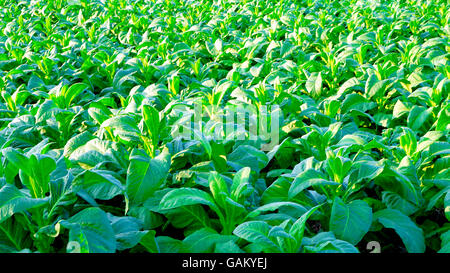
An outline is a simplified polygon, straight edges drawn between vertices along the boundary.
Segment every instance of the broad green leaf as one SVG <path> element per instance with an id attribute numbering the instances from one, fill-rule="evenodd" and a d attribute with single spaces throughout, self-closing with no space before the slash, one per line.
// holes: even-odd
<path id="1" fill-rule="evenodd" d="M 358 244 L 368 231 L 372 223 L 372 210 L 367 203 L 361 200 L 356 200 L 347 204 L 338 197 L 336 197 L 333 203 L 330 220 L 330 229 L 335 234 L 337 238 L 348 242 L 354 245 Z"/>
<path id="2" fill-rule="evenodd" d="M 245 193 L 247 189 L 252 186 L 249 183 L 250 174 L 251 170 L 249 167 L 244 167 L 237 172 L 233 178 L 233 181 L 230 192 L 231 192 L 231 196 L 234 200 L 238 200 L 243 198 L 241 197 L 245 197 Z"/>
<path id="3" fill-rule="evenodd" d="M 281 250 L 277 244 L 272 241 L 269 237 L 269 233 L 271 228 L 266 222 L 260 221 L 249 221 L 251 222 L 246 222 L 239 225 L 233 232 L 235 235 L 249 242 L 253 243 L 258 244 L 264 249 L 270 252 L 281 252 Z"/>
<path id="4" fill-rule="evenodd" d="M 372 102 L 360 95 L 355 93 L 353 93 L 347 95 L 342 103 L 342 107 L 340 109 L 341 113 L 346 113 L 350 111 L 351 110 L 355 110 L 355 109 L 360 111 L 365 112 L 372 109 L 376 107 L 376 103 Z"/>
<path id="5" fill-rule="evenodd" d="M 144 153 L 138 150 L 134 150 L 130 157 L 130 164 L 127 171 L 126 192 L 132 204 L 137 205 L 141 204 L 155 192 L 164 182 L 168 174 L 170 166 L 170 155 L 167 149 L 154 158 L 150 158 Z"/>
<path id="6" fill-rule="evenodd" d="M 440 236 L 441 240 L 441 249 L 437 252 L 440 253 L 450 253 L 450 230 L 448 231 L 447 231 Z"/>
<path id="7" fill-rule="evenodd" d="M 186 205 L 188 206 L 183 206 L 165 211 L 163 211 L 164 215 L 170 222 L 175 228 L 185 228 L 191 226 L 190 228 L 203 227 L 211 227 L 210 221 L 211 222 L 208 214 L 206 210 L 200 205 Z"/>
<path id="8" fill-rule="evenodd" d="M 210 195 L 204 191 L 194 188 L 178 188 L 180 189 L 175 189 L 166 194 L 161 201 L 160 206 L 161 209 L 172 209 L 177 207 L 190 205 L 201 204 L 213 207 L 215 206 L 214 200 L 211 195 Z"/>
<path id="9" fill-rule="evenodd" d="M 88 85 L 84 83 L 76 83 L 72 85 L 71 85 L 63 95 L 64 95 L 67 107 L 68 106 L 70 106 L 75 98 L 87 88 L 88 88 Z"/>
<path id="10" fill-rule="evenodd" d="M 123 193 L 126 187 L 115 177 L 113 172 L 108 171 L 104 170 L 86 170 L 75 178 L 72 185 L 73 190 L 76 191 L 82 189 L 93 197 L 94 199 L 107 200 L 111 199 L 118 195 Z"/>
<path id="11" fill-rule="evenodd" d="M 238 239 L 234 236 L 230 235 L 222 235 L 213 230 L 209 228 L 203 228 L 194 232 L 188 236 L 183 240 L 183 245 L 184 243 L 186 249 L 191 253 L 210 253 L 214 251 L 216 244 L 230 242 L 234 242 Z"/>
<path id="12" fill-rule="evenodd" d="M 405 245 L 406 248 L 409 253 L 423 253 L 425 250 L 425 244 L 424 237 L 422 229 L 417 226 L 410 218 L 399 211 L 394 209 L 383 209 L 385 210 L 377 211 L 374 215 L 374 220 L 379 222 L 385 227 L 394 229 L 400 237 Z"/>
<path id="13" fill-rule="evenodd" d="M 291 227 L 289 231 L 289 234 L 293 236 L 297 241 L 296 249 L 298 249 L 301 245 L 303 238 L 306 222 L 311 215 L 321 206 L 319 205 L 314 207 L 309 210 L 298 219 Z"/>
<path id="14" fill-rule="evenodd" d="M 98 208 L 87 208 L 78 213 L 67 220 L 60 221 L 59 224 L 69 230 L 69 241 L 67 245 L 67 252 L 76 253 L 113 253 L 117 250 L 117 245 L 114 231 L 108 218 L 105 212 Z"/>
<path id="15" fill-rule="evenodd" d="M 321 72 L 317 73 L 312 73 L 311 75 L 306 82 L 306 90 L 314 97 L 319 97 L 322 93 L 322 77 Z"/>
<path id="16" fill-rule="evenodd" d="M 117 245 L 117 250 L 123 250 L 131 248 L 137 245 L 144 237 L 149 231 L 141 231 L 141 224 L 136 218 L 127 216 L 123 217 L 118 217 L 110 214 L 106 214 L 111 222 L 112 227 L 114 231 Z"/>
<path id="17" fill-rule="evenodd" d="M 26 231 L 22 229 L 21 225 L 16 221 L 10 218 L 0 223 L 0 253 L 14 253 L 22 250 L 24 243 L 28 239 L 28 235 Z"/>
<path id="18" fill-rule="evenodd" d="M 444 209 L 445 215 L 448 221 L 450 221 L 450 191 L 448 191 L 445 196 L 444 203 Z"/>
<path id="19" fill-rule="evenodd" d="M 336 239 L 332 232 L 321 232 L 311 238 L 304 238 L 303 242 L 306 252 L 319 253 L 359 253 L 358 249 L 348 242 L 341 240 Z"/>
<path id="20" fill-rule="evenodd" d="M 72 183 L 73 177 L 71 174 L 67 174 L 65 177 L 58 179 L 50 181 L 49 189 L 50 193 L 49 211 L 47 217 L 49 218 L 59 214 L 59 209 L 64 206 L 72 204 L 76 202 L 76 198 L 75 193 L 72 189 Z"/>
<path id="21" fill-rule="evenodd" d="M 382 194 L 382 202 L 389 208 L 398 210 L 408 216 L 414 213 L 418 210 L 418 207 L 407 200 L 406 200 L 396 193 L 388 191 L 383 191 Z"/>
<path id="22" fill-rule="evenodd" d="M 32 198 L 28 196 L 24 193 L 19 190 L 14 186 L 9 184 L 5 184 L 0 190 L 0 223 L 6 220 L 10 217 L 17 213 L 25 212 L 30 209 L 38 207 L 48 203 L 48 198 Z"/>
<path id="23" fill-rule="evenodd" d="M 303 172 L 296 176 L 289 189 L 289 197 L 292 198 L 306 189 L 313 186 L 335 186 L 339 185 L 339 183 L 332 181 L 331 181 L 324 179 L 322 174 L 312 169 L 310 169 Z"/>
<path id="24" fill-rule="evenodd" d="M 210 174 L 208 179 L 209 183 L 209 187 L 212 195 L 215 201 L 220 207 L 224 208 L 226 207 L 225 200 L 229 194 L 228 186 L 227 185 L 224 179 L 218 173 L 214 172 Z"/>
<path id="25" fill-rule="evenodd" d="M 258 172 L 265 167 L 268 163 L 268 159 L 267 155 L 263 152 L 251 146 L 247 145 L 241 145 L 231 153 L 227 158 L 228 160 L 228 164 L 230 165 L 237 171 L 245 167 L 250 167 L 252 171 Z"/>
<path id="26" fill-rule="evenodd" d="M 152 140 L 152 145 L 157 145 L 158 139 L 159 139 L 160 129 L 160 116 L 158 111 L 152 106 L 148 105 L 143 105 L 142 110 L 143 120 L 146 126 L 147 130 L 147 132 Z"/>
<path id="27" fill-rule="evenodd" d="M 139 243 L 143 246 L 144 246 L 147 251 L 151 253 L 158 253 L 160 252 L 158 244 L 157 244 L 155 236 L 156 232 L 153 230 L 149 230 L 141 239 Z"/>
<path id="28" fill-rule="evenodd" d="M 415 105 L 411 110 L 409 113 L 407 120 L 408 127 L 415 131 L 427 125 L 427 121 L 430 119 L 431 115 L 431 108 L 427 108 L 420 106 Z"/>
<path id="29" fill-rule="evenodd" d="M 303 206 L 299 204 L 292 202 L 274 202 L 259 207 L 249 213 L 247 216 L 249 218 L 255 217 L 265 212 L 278 210 L 279 209 L 286 206 L 291 207 L 299 211 L 299 214 L 303 214 L 307 212 L 307 209 Z"/>
<path id="30" fill-rule="evenodd" d="M 183 243 L 184 242 L 167 236 L 159 236 L 157 237 L 156 238 L 156 242 L 160 253 L 182 253 L 187 252 Z"/>
<path id="31" fill-rule="evenodd" d="M 403 128 L 403 135 L 401 135 L 399 139 L 400 141 L 400 146 L 404 149 L 408 156 L 412 157 L 415 152 L 416 152 L 417 148 L 417 140 L 415 135 L 411 129 L 407 128 Z"/>

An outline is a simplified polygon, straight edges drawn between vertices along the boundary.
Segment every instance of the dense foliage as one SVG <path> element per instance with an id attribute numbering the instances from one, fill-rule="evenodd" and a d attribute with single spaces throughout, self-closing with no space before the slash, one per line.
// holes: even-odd
<path id="1" fill-rule="evenodd" d="M 450 129 L 449 2 L 445 0 L 372 1 L 352 0 L 235 0 L 231 1 L 185 0 L 38 0 L 22 1 L 0 0 L 0 252 L 366 252 L 368 243 L 379 243 L 382 252 L 450 252 Z M 278 131 L 279 143 L 268 150 L 261 149 L 262 140 L 229 138 L 217 139 L 212 134 L 216 111 L 233 105 L 261 107 L 278 105 L 282 111 Z M 194 103 L 207 109 L 193 139 L 173 136 L 181 121 L 194 115 Z M 180 111 L 178 106 L 185 106 L 193 111 Z"/>

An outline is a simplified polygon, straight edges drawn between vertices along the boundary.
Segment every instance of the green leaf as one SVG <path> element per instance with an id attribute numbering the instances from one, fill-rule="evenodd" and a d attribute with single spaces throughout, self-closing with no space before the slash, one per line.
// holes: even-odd
<path id="1" fill-rule="evenodd" d="M 167 236 L 159 236 L 157 237 L 156 238 L 156 242 L 160 253 L 181 253 L 186 252 L 185 245 L 184 247 L 183 241 L 178 240 Z"/>
<path id="2" fill-rule="evenodd" d="M 311 238 L 304 238 L 304 247 L 308 252 L 317 253 L 359 253 L 358 249 L 348 242 L 341 240 L 336 239 L 332 232 L 321 232 Z"/>
<path id="3" fill-rule="evenodd" d="M 54 159 L 48 156 L 44 155 L 37 154 L 35 155 L 31 155 L 28 163 L 31 171 L 28 175 L 24 170 L 24 172 L 20 171 L 19 174 L 21 178 L 23 184 L 29 188 L 31 193 L 33 197 L 37 197 L 42 198 L 48 193 L 49 189 L 50 174 L 56 169 L 56 163 Z"/>
<path id="4" fill-rule="evenodd" d="M 425 250 L 425 244 L 423 232 L 410 218 L 399 211 L 394 209 L 383 209 L 385 210 L 377 211 L 374 215 L 374 221 L 378 221 L 385 227 L 394 229 L 400 237 L 405 245 L 406 248 L 409 253 L 423 253 Z"/>
<path id="5" fill-rule="evenodd" d="M 345 91 L 355 87 L 355 86 L 357 87 L 360 83 L 360 82 L 357 78 L 353 77 L 349 79 L 342 84 L 338 91 L 338 94 L 336 95 L 342 95 Z"/>
<path id="6" fill-rule="evenodd" d="M 115 233 L 105 212 L 98 208 L 93 207 L 85 209 L 68 219 L 59 222 L 60 225 L 70 230 L 69 235 L 69 242 L 67 245 L 67 252 L 76 253 L 114 253 L 117 248 Z"/>
<path id="7" fill-rule="evenodd" d="M 303 206 L 293 202 L 274 202 L 259 207 L 252 211 L 247 215 L 248 218 L 252 218 L 257 216 L 265 212 L 270 211 L 274 211 L 280 208 L 285 207 L 291 207 L 300 212 L 298 213 L 302 215 L 307 212 L 307 209 Z"/>
<path id="8" fill-rule="evenodd" d="M 450 230 L 448 231 L 447 231 L 440 236 L 441 240 L 441 249 L 437 252 L 440 253 L 450 253 Z"/>
<path id="9" fill-rule="evenodd" d="M 244 253 L 244 251 L 240 249 L 238 245 L 234 242 L 230 240 L 231 241 L 224 242 L 220 242 L 216 243 L 214 251 L 214 253 Z"/>
<path id="10" fill-rule="evenodd" d="M 351 93 L 353 94 L 348 94 L 345 98 L 342 104 L 341 111 L 341 113 L 347 113 L 352 110 L 358 110 L 362 112 L 365 112 L 372 109 L 376 107 L 376 103 L 370 101 L 359 94 L 355 93 Z"/>
<path id="11" fill-rule="evenodd" d="M 445 215 L 448 221 L 450 221 L 450 191 L 448 191 L 445 196 L 444 203 L 444 209 Z"/>
<path id="12" fill-rule="evenodd" d="M 268 158 L 266 154 L 252 146 L 246 145 L 240 145 L 230 154 L 228 156 L 228 164 L 230 165 L 237 171 L 245 167 L 250 167 L 252 171 L 258 172 L 265 167 L 268 163 Z"/>
<path id="13" fill-rule="evenodd" d="M 285 201 L 289 201 L 288 194 L 291 185 L 290 181 L 286 178 L 284 177 L 280 177 L 272 183 L 264 192 L 262 196 L 263 205 L 264 204 L 268 204 L 274 202 Z"/>
<path id="14" fill-rule="evenodd" d="M 28 245 L 23 243 L 29 238 L 29 235 L 22 227 L 19 222 L 13 220 L 13 218 L 8 219 L 0 223 L 0 253 L 13 253 L 22 250 L 22 245 Z"/>
<path id="15" fill-rule="evenodd" d="M 76 83 L 72 85 L 71 85 L 63 95 L 64 95 L 67 107 L 68 106 L 70 106 L 75 98 L 86 89 L 88 88 L 88 85 L 84 83 Z"/>
<path id="16" fill-rule="evenodd" d="M 156 146 L 159 139 L 160 129 L 160 116 L 158 111 L 153 106 L 147 105 L 143 105 L 142 110 L 143 120 L 146 126 L 148 135 L 149 135 L 152 140 L 152 144 Z"/>
<path id="17" fill-rule="evenodd" d="M 227 185 L 223 178 L 216 172 L 212 172 L 209 176 L 208 180 L 211 193 L 215 201 L 220 207 L 224 208 L 226 207 L 225 200 L 229 194 L 228 186 Z"/>
<path id="18" fill-rule="evenodd" d="M 171 209 L 183 206 L 199 204 L 207 205 L 211 207 L 216 207 L 213 198 L 207 193 L 201 190 L 194 188 L 178 188 L 180 189 L 175 189 L 166 194 L 162 199 L 160 205 L 160 209 Z"/>
<path id="19" fill-rule="evenodd" d="M 67 141 L 67 142 L 64 147 L 64 155 L 68 157 L 78 148 L 82 146 L 92 139 L 94 139 L 94 136 L 88 132 L 83 132 L 83 133 L 76 135 Z"/>
<path id="20" fill-rule="evenodd" d="M 315 186 L 336 186 L 340 184 L 338 183 L 333 181 L 329 181 L 324 179 L 322 174 L 313 169 L 309 169 L 299 174 L 298 174 L 292 183 L 289 189 L 289 198 L 293 198 L 304 190 L 310 187 Z"/>
<path id="21" fill-rule="evenodd" d="M 4 156 L 14 165 L 19 169 L 19 175 L 23 184 L 29 189 L 32 197 L 35 198 L 43 198 L 48 193 L 49 189 L 50 173 L 56 169 L 56 163 L 54 159 L 46 155 L 36 154 L 31 154 L 28 158 L 24 155 L 18 151 L 12 148 L 7 148 L 2 151 Z"/>
<path id="22" fill-rule="evenodd" d="M 414 133 L 411 129 L 407 128 L 401 128 L 403 129 L 403 133 L 399 138 L 400 142 L 400 146 L 404 149 L 408 156 L 412 157 L 415 152 L 416 152 L 417 148 L 417 141 L 416 137 Z"/>
<path id="23" fill-rule="evenodd" d="M 330 220 L 330 229 L 335 234 L 337 238 L 349 242 L 354 245 L 358 244 L 367 232 L 368 232 L 372 222 L 372 210 L 367 203 L 361 200 L 357 200 L 353 201 L 348 204 L 344 203 L 339 197 L 336 197 L 333 203 Z"/>
<path id="24" fill-rule="evenodd" d="M 222 235 L 218 233 L 214 230 L 209 228 L 203 228 L 198 230 L 197 230 L 188 236 L 183 240 L 183 244 L 189 253 L 212 253 L 216 246 L 216 244 L 236 241 L 238 239 L 234 236 L 228 235 Z"/>
<path id="25" fill-rule="evenodd" d="M 100 129 L 112 129 L 114 136 L 116 136 L 127 143 L 127 144 L 131 142 L 139 140 L 140 131 L 134 118 L 130 116 L 122 114 L 120 115 L 114 116 L 102 122 Z"/>
<path id="26" fill-rule="evenodd" d="M 183 206 L 166 211 L 162 211 L 164 214 L 175 228 L 185 228 L 190 226 L 190 228 L 201 227 L 211 227 L 209 215 L 201 205 L 186 205 L 188 206 Z"/>
<path id="27" fill-rule="evenodd" d="M 15 214 L 27 211 L 27 210 L 41 206 L 48 203 L 49 198 L 32 198 L 28 196 L 24 193 L 19 190 L 14 186 L 10 184 L 5 184 L 0 190 L 0 224 L 4 221 Z"/>
<path id="28" fill-rule="evenodd" d="M 126 188 L 126 192 L 132 204 L 135 205 L 143 204 L 163 183 L 167 177 L 170 166 L 170 155 L 166 148 L 163 152 L 154 158 L 150 159 L 146 154 L 138 150 L 133 150 L 133 151 L 130 157 L 130 164 L 127 173 Z"/>
<path id="29" fill-rule="evenodd" d="M 432 108 L 427 108 L 420 106 L 415 105 L 411 110 L 409 114 L 407 119 L 407 123 L 408 127 L 412 129 L 414 131 L 416 131 L 427 125 L 428 120 L 430 119 L 431 115 Z"/>
<path id="30" fill-rule="evenodd" d="M 71 183 L 74 177 L 69 174 L 68 173 L 65 177 L 55 180 L 51 179 L 49 187 L 50 195 L 49 210 L 48 208 L 49 214 L 46 216 L 49 218 L 55 215 L 58 215 L 59 209 L 61 207 L 72 204 L 72 203 L 76 202 L 76 196 L 72 189 L 72 185 Z"/>
<path id="31" fill-rule="evenodd" d="M 393 113 L 393 118 L 398 118 L 404 115 L 404 114 L 408 114 L 411 109 L 411 106 L 408 104 L 398 99 L 394 106 Z"/>
<path id="32" fill-rule="evenodd" d="M 265 249 L 270 252 L 281 252 L 280 247 L 269 238 L 269 233 L 271 229 L 270 225 L 265 222 L 261 221 L 251 221 L 240 224 L 236 229 L 232 232 L 237 236 L 248 241 L 259 245 Z"/>
<path id="33" fill-rule="evenodd" d="M 2 152 L 3 156 L 7 158 L 9 162 L 10 162 L 18 169 L 20 169 L 29 174 L 31 173 L 30 167 L 28 164 L 29 160 L 24 154 L 13 148 L 9 147 L 8 148 L 2 149 Z"/>
<path id="34" fill-rule="evenodd" d="M 68 158 L 74 163 L 77 163 L 85 169 L 90 169 L 95 167 L 100 163 L 110 162 L 116 164 L 121 167 L 125 167 L 125 169 L 129 162 L 124 160 L 124 156 L 128 157 L 128 153 L 123 146 L 119 146 L 117 143 L 110 141 L 94 138 L 83 145 L 75 149 Z"/>
<path id="35" fill-rule="evenodd" d="M 306 90 L 314 97 L 320 97 L 322 93 L 322 79 L 321 72 L 317 73 L 318 72 L 315 72 L 311 74 L 306 82 Z"/>
<path id="36" fill-rule="evenodd" d="M 233 178 L 233 181 L 230 192 L 231 192 L 231 197 L 235 200 L 243 199 L 244 196 L 245 198 L 246 192 L 251 186 L 249 183 L 250 174 L 251 170 L 249 167 L 244 167 L 237 172 Z"/>
<path id="37" fill-rule="evenodd" d="M 450 130 L 450 105 L 446 105 L 448 106 L 443 107 L 438 114 L 438 117 L 436 123 L 436 130 L 441 131 L 443 131 Z"/>
<path id="38" fill-rule="evenodd" d="M 149 252 L 152 253 L 158 253 L 160 252 L 158 244 L 157 244 L 155 236 L 156 232 L 153 230 L 149 230 L 141 239 L 139 243 Z"/>
<path id="39" fill-rule="evenodd" d="M 365 92 L 367 96 L 369 99 L 375 97 L 377 98 L 383 96 L 385 93 L 386 88 L 390 81 L 391 80 L 387 79 L 379 81 L 378 80 L 375 74 L 371 74 L 368 79 L 365 86 Z"/>
<path id="40" fill-rule="evenodd" d="M 406 200 L 396 193 L 388 191 L 383 191 L 382 194 L 382 202 L 389 208 L 398 210 L 408 216 L 416 212 L 419 208 L 415 205 L 407 200 Z"/>
<path id="41" fill-rule="evenodd" d="M 75 192 L 81 189 L 83 190 L 93 197 L 94 199 L 107 200 L 111 199 L 125 191 L 125 187 L 118 179 L 114 177 L 114 173 L 110 171 L 102 170 L 86 170 L 75 178 L 72 185 L 73 189 Z"/>
<path id="42" fill-rule="evenodd" d="M 298 219 L 291 227 L 289 231 L 289 235 L 290 233 L 297 241 L 296 249 L 298 249 L 301 245 L 301 244 L 303 237 L 306 224 L 306 222 L 311 215 L 321 206 L 319 205 L 314 207 L 309 210 Z"/>
<path id="43" fill-rule="evenodd" d="M 117 250 L 123 250 L 131 248 L 137 245 L 142 239 L 149 231 L 141 231 L 141 224 L 136 218 L 127 216 L 123 217 L 118 217 L 110 214 L 106 214 L 111 222 L 112 227 L 114 231 L 117 245 Z"/>

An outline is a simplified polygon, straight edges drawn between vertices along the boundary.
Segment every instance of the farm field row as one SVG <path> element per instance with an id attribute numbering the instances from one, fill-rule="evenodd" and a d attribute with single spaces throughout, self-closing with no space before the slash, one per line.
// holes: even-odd
<path id="1" fill-rule="evenodd" d="M 283 253 L 366 252 L 399 253 L 450 252 L 450 93 L 449 37 L 450 3 L 445 0 L 370 0 L 275 0 L 196 0 L 36 0 L 22 1 L 0 0 L 0 252 L 28 252 L 135 253 L 139 252 L 230 253 Z"/>

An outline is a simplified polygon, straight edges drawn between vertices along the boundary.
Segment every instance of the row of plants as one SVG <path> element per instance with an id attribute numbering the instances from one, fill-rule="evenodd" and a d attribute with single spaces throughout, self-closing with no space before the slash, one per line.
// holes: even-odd
<path id="1" fill-rule="evenodd" d="M 127 0 L 38 0 L 20 1 L 0 0 L 0 252 L 153 252 L 253 252 L 312 253 L 335 252 L 367 252 L 368 242 L 378 242 L 381 252 L 450 252 L 450 127 L 449 2 L 444 0 L 397 0 L 391 1 L 331 0 L 231 1 Z M 252 138 L 244 120 L 243 138 L 225 134 L 218 138 L 214 129 L 223 125 L 217 119 L 225 108 L 250 106 L 257 110 L 278 107 L 281 114 L 276 120 L 267 114 L 265 121 L 275 125 L 278 142 L 268 147 L 262 138 Z M 193 129 L 191 138 L 176 136 L 183 124 Z M 200 104 L 201 116 L 194 109 Z"/>

